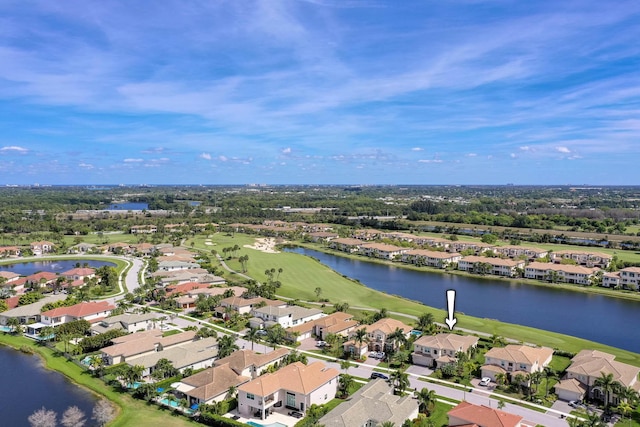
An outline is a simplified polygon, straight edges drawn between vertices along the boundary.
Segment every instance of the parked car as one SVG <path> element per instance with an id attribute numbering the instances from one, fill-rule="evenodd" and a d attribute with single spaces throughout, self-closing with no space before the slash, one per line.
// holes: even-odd
<path id="1" fill-rule="evenodd" d="M 487 377 L 483 377 L 479 383 L 480 386 L 488 386 L 490 384 L 491 380 L 491 378 Z"/>
<path id="2" fill-rule="evenodd" d="M 317 341 L 315 345 L 317 347 L 323 347 L 327 346 L 327 342 L 323 341 Z"/>
<path id="3" fill-rule="evenodd" d="M 388 376 L 378 372 L 374 372 L 370 375 L 370 379 L 380 379 L 389 380 L 389 378 Z"/>
<path id="4" fill-rule="evenodd" d="M 574 400 L 568 402 L 568 405 L 574 408 L 577 408 L 584 407 L 584 405 L 581 401 L 577 400 L 578 401 Z"/>
<path id="5" fill-rule="evenodd" d="M 296 418 L 303 418 L 304 416 L 305 415 L 300 412 L 296 411 L 291 411 L 287 414 L 290 416 L 292 416 Z"/>
<path id="6" fill-rule="evenodd" d="M 259 330 L 255 333 L 258 335 L 264 336 L 267 335 L 267 331 L 262 329 Z"/>

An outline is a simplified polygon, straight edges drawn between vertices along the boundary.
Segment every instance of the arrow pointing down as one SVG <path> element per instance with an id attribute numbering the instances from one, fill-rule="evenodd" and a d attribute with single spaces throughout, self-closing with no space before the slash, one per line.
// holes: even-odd
<path id="1" fill-rule="evenodd" d="M 449 327 L 451 331 L 457 322 L 457 320 L 454 316 L 456 291 L 454 290 L 447 290 L 446 294 L 447 300 L 448 317 L 444 320 Z"/>

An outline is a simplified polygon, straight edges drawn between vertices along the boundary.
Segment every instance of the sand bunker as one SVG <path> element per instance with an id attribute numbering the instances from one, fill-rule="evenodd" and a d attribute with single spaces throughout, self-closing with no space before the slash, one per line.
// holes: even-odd
<path id="1" fill-rule="evenodd" d="M 268 253 L 278 253 L 280 252 L 275 250 L 276 243 L 276 239 L 272 238 L 257 238 L 254 245 L 244 245 L 244 247 L 257 250 Z"/>

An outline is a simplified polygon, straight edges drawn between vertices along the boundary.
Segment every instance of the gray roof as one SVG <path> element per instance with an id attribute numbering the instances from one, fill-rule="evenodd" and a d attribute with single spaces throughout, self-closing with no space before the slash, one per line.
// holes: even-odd
<path id="1" fill-rule="evenodd" d="M 210 337 L 186 343 L 179 346 L 173 347 L 163 351 L 155 352 L 151 354 L 130 359 L 126 362 L 131 365 L 140 365 L 146 368 L 155 366 L 159 360 L 164 358 L 169 360 L 176 369 L 181 369 L 191 365 L 217 356 L 218 352 L 217 338 Z"/>
<path id="2" fill-rule="evenodd" d="M 333 410 L 321 418 L 318 423 L 327 427 L 348 427 L 365 425 L 370 420 L 375 420 L 377 425 L 389 421 L 398 426 L 402 425 L 405 420 L 417 416 L 419 402 L 410 396 L 397 396 L 393 395 L 391 386 L 385 380 L 379 379 L 370 382 L 359 390 L 348 400 L 340 404 Z"/>
<path id="3" fill-rule="evenodd" d="M 91 326 L 91 330 L 100 333 L 104 333 L 111 330 L 118 329 L 126 329 L 128 325 L 151 320 L 156 318 L 156 313 L 137 314 L 137 313 L 132 314 L 127 313 L 115 316 L 111 316 L 103 319 L 99 322 Z"/>
<path id="4" fill-rule="evenodd" d="M 45 304 L 54 302 L 66 299 L 67 295 L 63 294 L 59 294 L 57 295 L 53 295 L 47 296 L 39 301 L 28 305 L 23 306 L 19 306 L 13 309 L 0 313 L 0 317 L 10 318 L 11 317 L 16 317 L 33 316 L 41 314 L 41 309 Z"/>

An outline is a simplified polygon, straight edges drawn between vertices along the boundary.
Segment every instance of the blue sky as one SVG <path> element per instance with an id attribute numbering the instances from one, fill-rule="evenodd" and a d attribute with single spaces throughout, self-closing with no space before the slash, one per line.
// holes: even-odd
<path id="1" fill-rule="evenodd" d="M 320 184 L 640 184 L 640 1 L 409 0 L 117 1 L 0 2 L 0 184 L 228 184 L 233 183 Z"/>

